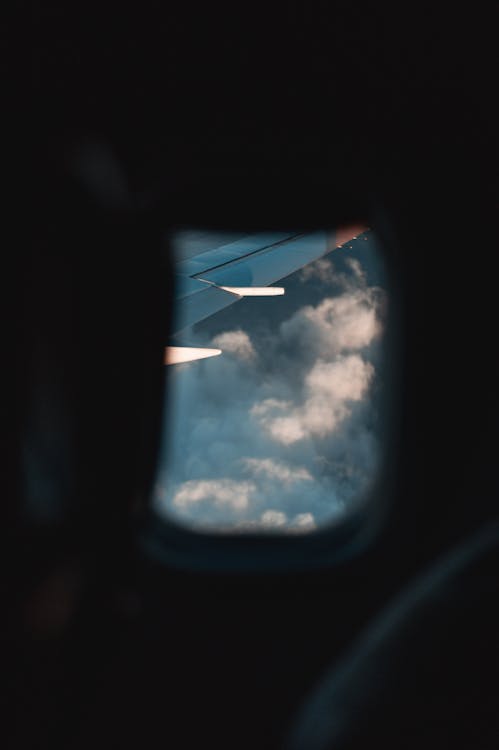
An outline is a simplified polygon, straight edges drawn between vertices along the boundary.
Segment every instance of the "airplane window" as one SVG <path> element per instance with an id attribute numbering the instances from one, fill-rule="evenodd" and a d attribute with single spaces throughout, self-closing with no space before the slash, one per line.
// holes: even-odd
<path id="1" fill-rule="evenodd" d="M 230 235 L 188 230 L 178 231 L 173 238 L 176 285 L 175 325 L 165 353 L 169 390 L 162 448 L 153 500 L 154 509 L 162 518 L 193 530 L 229 533 L 264 532 L 304 534 L 342 519 L 368 497 L 382 459 L 383 440 L 380 392 L 383 381 L 383 337 L 387 306 L 386 278 L 378 241 L 369 227 L 351 227 L 330 232 L 239 234 Z"/>

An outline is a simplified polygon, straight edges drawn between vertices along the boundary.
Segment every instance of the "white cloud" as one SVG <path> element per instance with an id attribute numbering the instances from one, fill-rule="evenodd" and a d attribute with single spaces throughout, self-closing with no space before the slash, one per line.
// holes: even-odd
<path id="1" fill-rule="evenodd" d="M 261 524 L 265 527 L 282 527 L 286 525 L 287 521 L 287 517 L 285 513 L 277 510 L 270 509 L 263 512 L 260 518 Z"/>
<path id="2" fill-rule="evenodd" d="M 244 510 L 248 508 L 251 497 L 257 489 L 253 482 L 232 480 L 232 479 L 223 478 L 212 480 L 189 480 L 183 483 L 176 491 L 173 497 L 173 505 L 179 508 L 184 508 L 201 503 L 212 503 L 218 507 L 223 506 L 238 510 Z"/>
<path id="3" fill-rule="evenodd" d="M 256 416 L 262 426 L 273 439 L 286 445 L 314 436 L 322 438 L 333 432 L 350 413 L 349 404 L 363 399 L 374 374 L 374 367 L 357 355 L 350 355 L 331 362 L 317 361 L 306 376 L 304 384 L 305 399 L 302 404 L 292 409 L 285 415 L 275 416 L 276 405 L 270 401 L 263 402 L 252 409 L 252 414 Z"/>
<path id="4" fill-rule="evenodd" d="M 287 532 L 298 533 L 308 533 L 316 529 L 317 525 L 313 513 L 307 512 L 297 514 L 290 520 L 285 512 L 273 509 L 267 509 L 260 514 L 258 519 L 247 521 L 239 521 L 235 523 L 235 527 L 239 530 L 262 532 L 268 531 L 276 529 L 281 530 L 285 528 Z"/>
<path id="5" fill-rule="evenodd" d="M 284 462 L 268 458 L 261 459 L 244 457 L 241 460 L 242 465 L 251 472 L 252 475 L 258 477 L 266 477 L 283 483 L 289 485 L 296 482 L 309 481 L 314 479 L 306 467 L 300 466 L 292 466 Z"/>
<path id="6" fill-rule="evenodd" d="M 373 368 L 371 364 L 364 361 L 360 355 L 354 354 L 340 357 L 332 362 L 324 362 L 319 360 L 305 377 L 305 386 L 309 393 L 309 398 L 313 400 L 316 396 L 329 398 L 333 401 L 342 401 L 346 400 L 357 401 L 364 397 L 369 380 L 373 373 Z"/>
<path id="7" fill-rule="evenodd" d="M 274 440 L 285 445 L 289 445 L 305 438 L 306 436 L 300 413 L 296 411 L 287 415 L 274 417 L 268 413 L 263 413 L 260 419 L 260 424 Z"/>
<path id="8" fill-rule="evenodd" d="M 305 283 L 313 279 L 317 279 L 322 283 L 328 285 L 334 284 L 337 280 L 333 264 L 325 258 L 321 258 L 316 261 L 304 267 L 300 273 L 300 279 Z"/>
<path id="9" fill-rule="evenodd" d="M 367 285 L 367 281 L 366 274 L 359 260 L 350 256 L 346 261 L 347 265 L 355 278 L 357 282 L 361 282 L 365 289 Z M 350 279 L 346 281 L 346 286 L 352 286 L 356 282 Z"/>
<path id="10" fill-rule="evenodd" d="M 256 354 L 250 338 L 247 333 L 240 329 L 224 332 L 212 338 L 213 344 L 224 352 L 232 353 L 237 358 L 246 362 L 255 360 Z"/>
<path id="11" fill-rule="evenodd" d="M 344 260 L 349 270 L 349 274 L 337 271 L 333 262 L 328 258 L 323 257 L 304 267 L 300 272 L 300 280 L 304 283 L 314 280 L 321 282 L 324 286 L 335 287 L 339 287 L 344 290 L 358 288 L 359 282 L 365 287 L 367 287 L 366 276 L 365 272 L 357 258 L 349 257 Z"/>
<path id="12" fill-rule="evenodd" d="M 313 514 L 309 512 L 297 514 L 291 521 L 290 525 L 290 529 L 304 531 L 308 531 L 312 530 L 316 528 L 316 523 Z"/>
<path id="13" fill-rule="evenodd" d="M 281 330 L 284 340 L 308 348 L 310 353 L 325 359 L 330 359 L 341 353 L 349 351 L 357 351 L 370 345 L 382 332 L 378 311 L 379 306 L 372 291 L 360 288 L 354 291 L 347 292 L 337 297 L 327 297 L 314 307 L 309 305 L 302 308 L 281 325 Z"/>

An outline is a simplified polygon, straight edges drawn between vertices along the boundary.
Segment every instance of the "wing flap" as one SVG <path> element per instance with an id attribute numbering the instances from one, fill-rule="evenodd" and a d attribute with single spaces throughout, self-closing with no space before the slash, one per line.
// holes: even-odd
<path id="1" fill-rule="evenodd" d="M 352 226 L 342 228 L 334 232 L 320 231 L 305 234 L 269 233 L 254 235 L 245 235 L 224 244 L 219 241 L 215 248 L 208 233 L 203 235 L 203 246 L 210 248 L 203 252 L 192 253 L 192 248 L 185 246 L 180 254 L 181 260 L 175 264 L 176 281 L 176 298 L 181 301 L 176 310 L 177 320 L 174 326 L 173 335 L 216 313 L 244 296 L 258 296 L 262 294 L 261 288 L 267 287 L 300 269 L 353 239 L 366 230 L 364 226 Z M 264 293 L 269 296 L 284 293 L 280 287 Z"/>
<path id="2" fill-rule="evenodd" d="M 179 364 L 198 360 L 220 355 L 222 350 L 214 348 L 186 347 L 169 346 L 165 348 L 164 365 Z"/>

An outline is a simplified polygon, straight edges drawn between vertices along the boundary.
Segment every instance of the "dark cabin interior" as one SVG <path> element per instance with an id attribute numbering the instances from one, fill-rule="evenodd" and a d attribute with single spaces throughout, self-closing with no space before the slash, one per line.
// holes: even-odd
<path id="1" fill-rule="evenodd" d="M 8 316 L 15 344 L 7 409 L 15 417 L 6 455 L 17 482 L 3 502 L 8 644 L 6 746 L 21 748 L 275 748 L 497 748 L 499 741 L 499 671 L 497 477 L 497 280 L 493 260 L 497 237 L 497 124 L 493 105 L 494 25 L 455 8 L 446 16 L 405 7 L 398 18 L 381 5 L 364 12 L 351 4 L 336 11 L 288 8 L 285 15 L 258 14 L 248 5 L 217 18 L 213 8 L 170 7 L 160 21 L 148 12 L 50 4 L 31 11 L 31 106 L 30 249 L 17 257 L 20 283 Z M 219 569 L 167 564 L 146 550 L 151 520 L 147 510 L 158 447 L 164 391 L 163 351 L 171 314 L 171 279 L 163 267 L 164 234 L 178 225 L 249 230 L 331 227 L 366 218 L 380 235 L 395 286 L 400 329 L 396 440 L 383 524 L 358 552 L 301 569 L 237 572 L 228 553 Z"/>

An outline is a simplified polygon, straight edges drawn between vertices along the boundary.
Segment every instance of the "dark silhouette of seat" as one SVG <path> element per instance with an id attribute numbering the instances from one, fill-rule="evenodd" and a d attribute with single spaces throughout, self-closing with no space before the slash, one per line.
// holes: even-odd
<path id="1" fill-rule="evenodd" d="M 484 529 L 436 564 L 413 584 L 409 585 L 383 613 L 375 619 L 345 657 L 332 667 L 304 708 L 290 745 L 295 750 L 350 750 L 369 747 L 392 748 L 473 748 L 477 750 L 494 750 L 499 740 L 499 562 L 499 524 Z"/>

